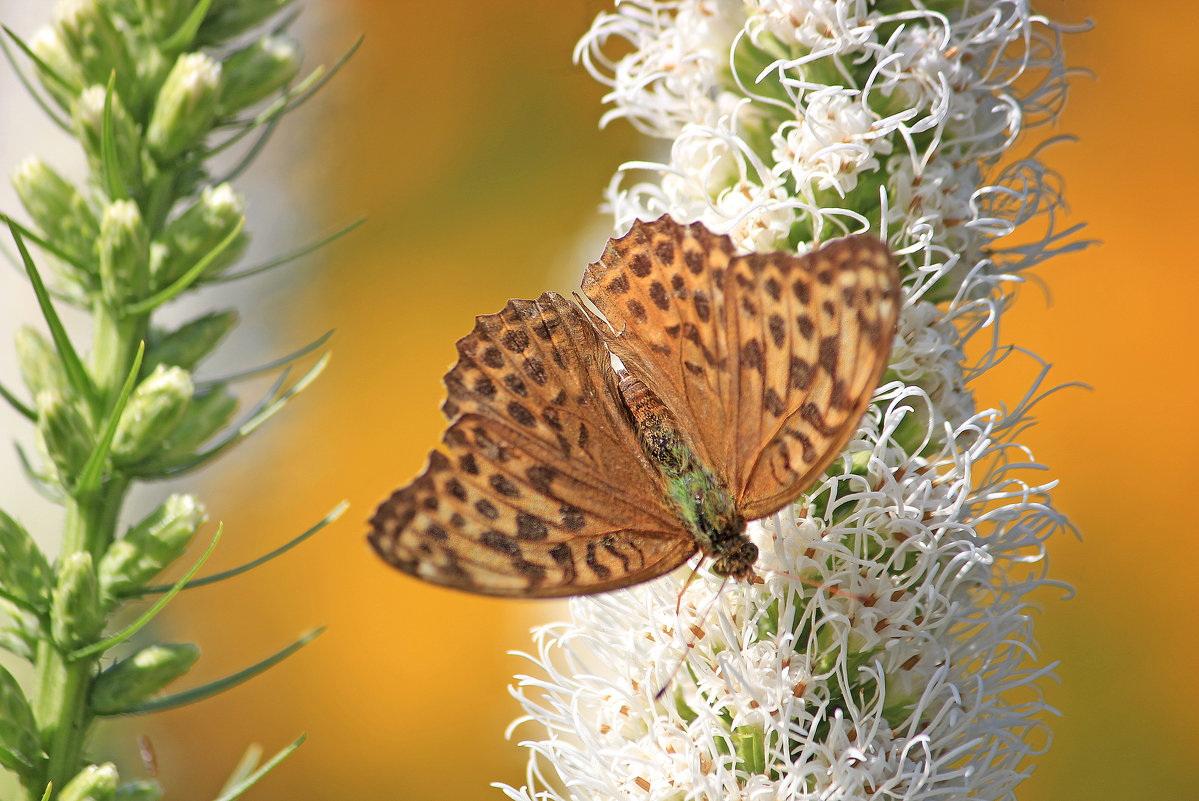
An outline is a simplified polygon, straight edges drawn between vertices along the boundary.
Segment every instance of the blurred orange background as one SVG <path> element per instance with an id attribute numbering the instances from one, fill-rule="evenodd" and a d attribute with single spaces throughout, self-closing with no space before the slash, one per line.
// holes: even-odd
<path id="1" fill-rule="evenodd" d="M 151 737 L 169 799 L 210 799 L 250 741 L 273 753 L 304 731 L 309 741 L 248 796 L 256 800 L 349 798 L 498 799 L 493 780 L 522 785 L 525 753 L 502 734 L 519 711 L 505 687 L 526 666 L 505 651 L 532 647 L 526 630 L 563 613 L 556 604 L 486 600 L 424 586 L 382 567 L 363 543 L 364 523 L 378 501 L 417 472 L 442 429 L 440 379 L 474 316 L 551 287 L 568 291 L 605 239 L 609 224 L 596 210 L 604 186 L 620 161 L 644 155 L 643 144 L 624 124 L 599 132 L 602 88 L 569 61 L 572 46 L 607 2 L 436 3 L 341 1 L 334 22 L 307 44 L 311 63 L 332 61 L 362 31 L 366 44 L 341 76 L 281 134 L 305 154 L 282 179 L 297 197 L 315 197 L 320 231 L 368 214 L 369 223 L 325 252 L 317 266 L 272 279 L 278 287 L 247 326 L 269 326 L 281 353 L 335 327 L 332 367 L 300 400 L 202 482 L 201 493 L 227 533 L 206 571 L 234 566 L 287 540 L 346 498 L 353 506 L 341 521 L 298 549 L 245 577 L 181 595 L 164 617 L 163 639 L 198 642 L 205 654 L 186 685 L 215 679 L 269 654 L 312 625 L 329 626 L 324 635 L 280 666 L 225 695 L 185 709 L 119 723 L 109 732 L 132 777 L 137 734 Z M 1194 308 L 1199 272 L 1192 264 L 1199 89 L 1182 36 L 1161 32 L 1194 11 L 1184 0 L 1155 3 L 1151 20 L 1120 0 L 1040 2 L 1040 11 L 1067 22 L 1095 21 L 1094 31 L 1066 37 L 1068 62 L 1096 73 L 1076 80 L 1060 124 L 1031 135 L 1075 134 L 1043 155 L 1064 176 L 1070 217 L 1104 245 L 1052 260 L 1038 269 L 1053 299 L 1029 284 L 1004 322 L 1004 337 L 1054 362 L 1050 382 L 1087 381 L 1094 391 L 1071 389 L 1047 398 L 1023 440 L 1062 482 L 1054 498 L 1085 536 L 1051 541 L 1051 576 L 1078 589 L 1073 601 L 1047 592 L 1037 634 L 1044 661 L 1060 660 L 1060 684 L 1047 683 L 1048 700 L 1062 712 L 1052 748 L 1018 792 L 1021 799 L 1193 797 L 1196 637 L 1196 539 L 1189 518 L 1197 442 Z M 1030 374 L 1013 369 L 985 380 L 979 404 L 1017 403 Z M 250 209 L 250 228 L 258 215 L 287 217 L 288 209 Z"/>

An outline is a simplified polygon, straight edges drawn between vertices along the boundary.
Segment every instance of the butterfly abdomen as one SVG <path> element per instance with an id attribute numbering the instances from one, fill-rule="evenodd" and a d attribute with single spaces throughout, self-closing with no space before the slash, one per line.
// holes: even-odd
<path id="1" fill-rule="evenodd" d="M 757 556 L 757 549 L 744 535 L 745 521 L 737 511 L 731 494 L 697 457 L 694 450 L 681 433 L 676 420 L 667 407 L 639 380 L 626 373 L 620 376 L 619 391 L 633 418 L 645 454 L 664 477 L 669 498 L 703 552 L 713 559 L 712 572 L 744 579 L 752 574 L 752 566 Z"/>

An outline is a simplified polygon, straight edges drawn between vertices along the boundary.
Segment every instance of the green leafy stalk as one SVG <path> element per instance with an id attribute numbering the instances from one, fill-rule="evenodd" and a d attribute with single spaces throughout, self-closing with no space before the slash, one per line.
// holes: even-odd
<path id="1" fill-rule="evenodd" d="M 319 374 L 329 355 L 320 353 L 289 386 L 290 366 L 323 349 L 329 335 L 261 368 L 242 369 L 226 379 L 197 381 L 192 373 L 237 322 L 231 311 L 213 310 L 173 330 L 154 323 L 159 308 L 204 284 L 218 281 L 243 253 L 248 241 L 244 200 L 230 184 L 212 177 L 207 161 L 245 137 L 257 137 L 230 176 L 252 160 L 285 115 L 303 103 L 342 65 L 300 76 L 300 48 L 283 33 L 290 19 L 262 28 L 292 0 L 61 0 L 52 24 L 27 42 L 6 28 L 0 44 L 27 90 L 56 123 L 79 139 L 90 173 L 78 187 L 35 156 L 24 160 L 11 177 L 27 219 L 20 223 L 2 212 L 44 320 L 44 332 L 27 327 L 16 332 L 18 360 L 26 391 L 0 386 L 0 398 L 35 425 L 38 454 L 19 453 L 34 487 L 66 508 L 57 562 L 51 563 L 16 519 L 0 510 L 0 647 L 32 663 L 34 680 L 28 691 L 0 669 L 0 768 L 18 776 L 28 801 L 162 798 L 155 781 L 123 782 L 114 764 L 91 761 L 90 735 L 95 716 L 151 711 L 200 700 L 260 673 L 310 641 L 315 633 L 231 677 L 164 698 L 151 697 L 189 670 L 201 653 L 196 645 L 140 643 L 134 654 L 99 670 L 108 651 L 133 637 L 145 638 L 145 627 L 193 578 L 221 534 L 185 574 L 164 584 L 154 583 L 188 548 L 207 513 L 192 495 L 172 495 L 136 525 L 122 525 L 123 502 L 134 483 L 176 476 L 214 459 L 270 418 Z M 277 370 L 283 376 L 243 422 L 231 425 L 238 399 L 227 388 L 238 377 Z M 249 764 L 226 784 L 225 799 L 237 797 L 298 746 L 301 738 L 264 765 Z M 91 343 L 73 341 L 59 317 L 64 302 L 91 316 Z M 267 556 L 204 581 L 231 577 L 281 554 L 324 527 L 339 511 Z M 267 271 L 335 240 L 343 231 L 229 278 Z M 151 594 L 160 596 L 121 628 L 111 625 L 125 605 Z"/>

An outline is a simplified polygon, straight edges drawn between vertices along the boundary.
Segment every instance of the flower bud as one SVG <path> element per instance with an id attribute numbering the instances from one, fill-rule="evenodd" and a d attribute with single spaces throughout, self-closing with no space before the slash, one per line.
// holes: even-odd
<path id="1" fill-rule="evenodd" d="M 97 247 L 99 253 L 101 284 L 106 299 L 112 307 L 117 307 L 145 296 L 149 278 L 149 236 L 136 203 L 128 200 L 118 200 L 107 206 L 102 219 Z"/>
<path id="2" fill-rule="evenodd" d="M 54 23 L 66 51 L 72 56 L 87 83 L 106 83 L 114 70 L 118 81 L 129 80 L 132 76 L 134 63 L 128 52 L 125 37 L 119 32 L 109 16 L 108 10 L 97 0 L 60 0 L 55 4 L 53 16 Z"/>
<path id="3" fill-rule="evenodd" d="M 163 570 L 184 552 L 194 533 L 206 518 L 204 507 L 190 495 L 171 495 L 153 512 L 126 532 L 124 536 L 111 544 L 99 563 L 98 578 L 103 598 L 110 600 L 133 593 Z"/>
<path id="4" fill-rule="evenodd" d="M 113 801 L 160 801 L 163 795 L 163 791 L 160 785 L 154 780 L 136 780 L 120 786 L 113 797 Z"/>
<path id="5" fill-rule="evenodd" d="M 25 777 L 35 775 L 39 766 L 46 758 L 37 734 L 37 727 L 30 707 L 17 681 L 4 667 L 0 665 L 0 765 Z"/>
<path id="6" fill-rule="evenodd" d="M 289 5 L 294 0 L 213 0 L 199 33 L 200 38 L 206 43 L 220 42 L 236 37 Z"/>
<path id="7" fill-rule="evenodd" d="M 43 390 L 36 395 L 36 403 L 38 414 L 37 428 L 38 440 L 48 458 L 56 469 L 61 483 L 65 486 L 70 484 L 91 455 L 94 445 L 94 439 L 90 428 L 80 411 L 59 392 L 52 390 Z"/>
<path id="8" fill-rule="evenodd" d="M 159 364 L 193 370 L 201 360 L 211 352 L 236 324 L 239 315 L 232 309 L 219 312 L 213 312 L 190 321 L 174 331 L 169 332 L 153 331 L 151 335 L 144 363 L 147 370 Z"/>
<path id="9" fill-rule="evenodd" d="M 28 326 L 20 326 L 14 336 L 18 365 L 23 380 L 31 395 L 35 396 L 43 390 L 53 390 L 64 394 L 68 388 L 68 383 L 57 352 L 52 343 L 35 329 Z"/>
<path id="10" fill-rule="evenodd" d="M 164 444 L 160 452 L 136 467 L 137 475 L 152 475 L 157 471 L 172 467 L 192 457 L 197 450 L 230 422 L 238 406 L 238 398 L 222 386 L 195 396 L 183 419 Z"/>
<path id="11" fill-rule="evenodd" d="M 46 92 L 51 95 L 62 108 L 69 109 L 76 96 L 84 84 L 82 72 L 65 46 L 57 30 L 49 26 L 44 26 L 36 31 L 29 41 L 31 51 L 61 82 L 50 76 L 40 67 L 36 68 L 38 78 Z"/>
<path id="12" fill-rule="evenodd" d="M 157 289 L 161 289 L 179 278 L 220 244 L 242 220 L 245 210 L 245 200 L 228 183 L 203 189 L 200 199 L 169 224 L 158 242 L 163 246 L 160 257 L 152 262 L 154 284 Z M 207 269 L 207 274 L 214 274 L 233 262 L 244 248 L 248 239 L 243 231 L 219 256 Z"/>
<path id="13" fill-rule="evenodd" d="M 69 554 L 60 567 L 57 586 L 53 589 L 51 612 L 51 633 L 56 643 L 62 648 L 73 649 L 92 642 L 103 630 L 105 622 L 100 603 L 99 586 L 90 553 L 81 551 Z"/>
<path id="14" fill-rule="evenodd" d="M 0 510 L 0 584 L 8 595 L 39 609 L 44 609 L 50 594 L 53 574 L 43 553 L 24 528 L 4 512 Z"/>
<path id="15" fill-rule="evenodd" d="M 97 714 L 119 714 L 145 700 L 168 684 L 186 673 L 200 656 L 200 648 L 191 644 L 154 644 L 143 649 L 132 656 L 116 663 L 99 674 L 93 682 L 91 697 L 91 708 Z"/>
<path id="16" fill-rule="evenodd" d="M 116 464 L 131 464 L 137 462 L 159 449 L 182 419 L 194 392 L 194 385 L 188 372 L 179 368 L 160 365 L 137 386 L 121 416 L 112 445 L 112 457 Z"/>
<path id="17" fill-rule="evenodd" d="M 57 801 L 113 801 L 116 791 L 119 778 L 115 765 L 111 762 L 100 765 L 89 765 L 73 777 L 57 796 Z"/>
<path id="18" fill-rule="evenodd" d="M 95 215 L 75 188 L 36 156 L 29 156 L 20 163 L 11 178 L 12 184 L 30 217 L 46 238 L 78 261 L 86 264 L 91 261 L 93 244 L 99 232 L 99 225 Z"/>
<path id="19" fill-rule="evenodd" d="M 102 174 L 103 164 L 102 144 L 104 111 L 107 97 L 106 86 L 95 85 L 84 90 L 72 106 L 72 121 L 75 132 L 87 156 L 91 171 L 97 175 Z M 141 140 L 140 133 L 119 95 L 114 92 L 111 107 L 113 146 L 118 176 L 123 185 L 133 193 L 142 186 L 142 175 L 140 146 Z"/>
<path id="20" fill-rule="evenodd" d="M 160 162 L 168 162 L 199 143 L 210 130 L 220 96 L 222 79 L 221 65 L 203 53 L 186 53 L 179 56 L 158 94 L 146 133 L 146 141 L 151 151 Z"/>
<path id="21" fill-rule="evenodd" d="M 222 113 L 228 114 L 255 104 L 288 84 L 299 72 L 302 54 L 299 45 L 289 37 L 281 35 L 272 35 L 255 40 L 247 46 L 231 54 L 222 64 L 224 79 L 220 105 Z"/>

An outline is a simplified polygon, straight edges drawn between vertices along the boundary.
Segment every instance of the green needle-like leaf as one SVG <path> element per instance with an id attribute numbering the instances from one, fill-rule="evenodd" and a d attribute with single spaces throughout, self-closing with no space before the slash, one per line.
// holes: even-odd
<path id="1" fill-rule="evenodd" d="M 77 498 L 99 487 L 103 466 L 107 461 L 113 440 L 122 414 L 137 382 L 145 347 L 144 341 L 139 344 L 130 372 L 106 421 L 105 426 L 92 454 L 81 471 L 73 493 Z"/>
<path id="2" fill-rule="evenodd" d="M 113 102 L 116 74 L 114 70 L 110 75 L 106 90 L 101 129 L 101 180 L 111 200 L 119 200 L 128 198 L 127 190 L 120 176 L 121 172 L 116 156 L 113 116 Z"/>
<path id="3" fill-rule="evenodd" d="M 201 382 L 198 386 L 202 388 L 208 388 L 247 379 L 261 375 L 289 365 L 306 355 L 318 349 L 330 339 L 334 332 L 330 330 L 316 340 L 301 348 L 289 354 L 259 366 L 218 378 Z"/>
<path id="4" fill-rule="evenodd" d="M 296 641 L 267 658 L 236 673 L 202 686 L 137 704 L 122 711 L 121 715 L 143 714 L 175 708 L 206 699 L 247 681 L 285 659 L 324 632 L 325 628 L 321 627 L 304 635 Z"/>
<path id="5" fill-rule="evenodd" d="M 293 261 L 311 253 L 329 244 L 354 230 L 366 221 L 367 217 L 361 217 L 348 225 L 324 238 L 271 261 L 233 273 L 222 274 L 203 281 L 204 285 L 229 282 L 265 272 Z"/>
<path id="6" fill-rule="evenodd" d="M 158 292 L 140 301 L 128 305 L 121 312 L 127 316 L 143 314 L 151 311 L 178 296 L 200 277 L 204 271 L 234 240 L 241 231 L 246 220 L 243 216 L 229 234 L 176 281 Z"/>
<path id="7" fill-rule="evenodd" d="M 41 237 L 35 232 L 29 229 L 7 215 L 0 214 L 0 220 L 20 232 L 21 236 L 37 245 L 41 249 L 60 259 L 80 271 L 85 273 L 89 268 L 82 264 L 73 256 Z M 69 299 L 61 294 L 55 296 L 64 299 Z"/>
<path id="8" fill-rule="evenodd" d="M 58 127 L 70 133 L 71 129 L 70 122 L 61 116 L 58 111 L 48 104 L 34 86 L 16 60 L 5 42 L 0 37 L 0 46 L 21 83 L 34 101 Z M 0 26 L 8 35 L 48 78 L 63 87 L 75 91 L 66 81 L 34 54 L 30 48 L 10 29 L 6 26 Z"/>
<path id="9" fill-rule="evenodd" d="M 211 4 L 211 0 L 200 0 L 175 32 L 164 41 L 159 43 L 159 47 L 163 52 L 170 53 L 182 52 L 192 43 L 199 28 L 204 19 Z"/>
<path id="10" fill-rule="evenodd" d="M 324 370 L 330 355 L 326 353 L 321 359 L 284 394 L 271 400 L 281 383 L 276 381 L 276 387 L 267 395 L 246 420 L 217 444 L 197 454 L 192 459 L 166 471 L 166 475 L 173 477 L 193 469 L 211 460 L 246 437 L 277 412 L 293 397 L 309 385 Z M 281 379 L 286 377 L 286 372 Z"/>
<path id="11" fill-rule="evenodd" d="M 2 384 L 0 384 L 0 398 L 2 398 L 17 412 L 31 421 L 36 422 L 37 418 L 37 413 L 18 399 L 15 395 Z"/>
<path id="12" fill-rule="evenodd" d="M 129 626 L 120 632 L 107 638 L 71 652 L 67 656 L 67 661 L 71 662 L 100 653 L 126 640 L 146 625 L 187 583 L 195 574 L 214 550 L 220 538 L 223 527 L 223 523 L 218 529 L 212 541 L 204 553 L 196 563 L 176 584 Z"/>
<path id="13" fill-rule="evenodd" d="M 287 747 L 278 753 L 258 770 L 241 782 L 227 790 L 214 801 L 232 801 L 240 796 L 266 774 L 298 748 L 306 740 L 306 734 L 303 734 Z"/>
<path id="14" fill-rule="evenodd" d="M 317 533 L 342 515 L 348 507 L 348 503 L 343 501 L 326 515 L 322 520 L 290 541 L 270 552 L 232 569 L 191 581 L 182 588 L 189 589 L 211 584 L 234 577 L 272 560 L 292 549 Z M 148 585 L 140 589 L 135 595 L 142 596 L 169 591 L 172 585 Z"/>
<path id="15" fill-rule="evenodd" d="M 39 304 L 62 362 L 64 370 L 73 389 L 94 406 L 96 402 L 96 391 L 55 310 L 48 292 L 25 245 L 20 232 L 10 219 L 9 228 L 19 251 Z"/>

